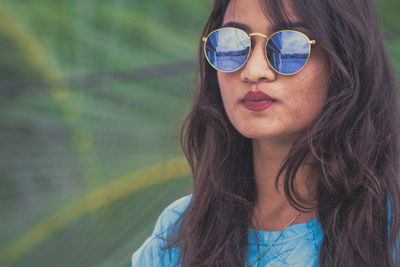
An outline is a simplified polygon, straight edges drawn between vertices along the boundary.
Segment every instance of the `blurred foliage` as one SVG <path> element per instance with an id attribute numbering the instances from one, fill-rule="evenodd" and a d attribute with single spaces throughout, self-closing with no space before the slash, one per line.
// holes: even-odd
<path id="1" fill-rule="evenodd" d="M 1 140 L 0 161 L 1 184 L 0 189 L 0 266 L 128 266 L 131 254 L 152 231 L 156 218 L 165 206 L 177 198 L 190 192 L 189 170 L 180 150 L 177 137 L 194 89 L 197 52 L 201 29 L 213 1 L 155 0 L 127 0 L 92 1 L 64 0 L 54 1 L 2 0 L 0 4 L 0 110 L 0 136 Z M 397 17 L 400 10 L 399 0 L 378 0 L 377 5 L 388 48 L 398 75 L 400 70 L 400 22 Z"/>

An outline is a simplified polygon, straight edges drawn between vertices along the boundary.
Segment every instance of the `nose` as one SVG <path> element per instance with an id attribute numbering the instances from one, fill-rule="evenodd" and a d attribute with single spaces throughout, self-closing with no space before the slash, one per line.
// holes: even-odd
<path id="1" fill-rule="evenodd" d="M 265 44 L 265 38 L 259 38 L 258 42 L 254 42 L 254 45 L 247 61 L 241 72 L 241 78 L 243 81 L 255 83 L 262 81 L 273 81 L 277 78 L 277 73 L 271 68 L 266 59 Z"/>

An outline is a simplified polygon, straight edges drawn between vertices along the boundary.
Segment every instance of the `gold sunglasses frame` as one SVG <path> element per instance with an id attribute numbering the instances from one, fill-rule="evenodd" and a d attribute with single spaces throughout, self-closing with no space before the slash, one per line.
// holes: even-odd
<path id="1" fill-rule="evenodd" d="M 299 31 L 295 30 L 283 30 L 272 33 L 269 37 L 267 35 L 260 33 L 248 33 L 245 31 L 239 28 L 231 27 L 223 27 L 215 30 L 211 32 L 205 37 L 202 38 L 203 43 L 203 48 L 205 56 L 208 62 L 212 67 L 218 71 L 226 73 L 229 73 L 234 72 L 240 69 L 246 64 L 248 59 L 249 59 L 252 47 L 251 37 L 254 36 L 259 36 L 265 38 L 266 38 L 265 47 L 264 52 L 265 50 L 265 56 L 266 60 L 271 68 L 276 72 L 282 75 L 286 75 L 287 76 L 296 74 L 302 70 L 304 68 L 308 61 L 311 53 L 311 46 L 316 44 L 318 43 L 314 40 L 310 40 L 310 38 L 305 34 Z M 231 71 L 226 71 L 220 70 L 213 66 L 208 58 L 206 50 L 206 46 L 208 38 L 215 32 L 223 29 L 231 29 L 238 30 L 244 33 L 248 36 L 249 40 L 249 50 L 248 54 L 244 63 L 236 69 Z M 308 55 L 307 59 L 302 68 L 297 71 L 297 72 L 289 74 L 282 73 L 275 69 L 269 61 L 268 59 L 267 50 L 267 45 L 270 38 L 276 34 L 281 32 L 285 32 L 286 31 L 297 32 L 304 36 L 308 41 Z"/>

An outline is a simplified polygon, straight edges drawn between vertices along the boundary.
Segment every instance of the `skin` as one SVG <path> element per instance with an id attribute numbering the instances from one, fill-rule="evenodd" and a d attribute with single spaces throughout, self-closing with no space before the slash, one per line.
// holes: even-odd
<path id="1" fill-rule="evenodd" d="M 268 64 L 265 57 L 265 38 L 256 35 L 252 41 L 252 51 L 246 64 L 240 70 L 230 73 L 218 72 L 218 81 L 225 110 L 233 126 L 243 135 L 252 139 L 255 178 L 257 186 L 257 198 L 253 218 L 253 222 L 258 224 L 258 228 L 264 230 L 280 230 L 297 214 L 297 210 L 290 206 L 284 195 L 282 182 L 277 192 L 274 184 L 275 179 L 280 166 L 294 141 L 298 136 L 303 134 L 312 121 L 319 115 L 326 101 L 327 93 L 327 83 L 329 75 L 328 59 L 324 49 L 317 45 L 312 48 L 310 57 L 306 65 L 301 71 L 294 75 L 287 76 L 276 73 Z M 271 30 L 272 22 L 267 18 L 258 1 L 232 0 L 229 5 L 223 23 L 236 22 L 247 25 L 251 32 L 258 32 L 268 36 L 272 34 Z M 241 100 L 247 92 L 260 90 L 272 97 L 276 102 L 266 110 L 254 112 L 246 109 Z M 296 185 L 302 196 L 311 201 L 315 198 L 314 194 L 315 180 L 307 167 L 303 165 L 296 177 Z M 307 221 L 317 216 L 315 209 L 313 212 L 301 214 L 294 223 L 299 223 Z M 287 5 L 292 23 L 299 21 Z M 300 28 L 299 30 L 307 34 L 305 30 Z"/>

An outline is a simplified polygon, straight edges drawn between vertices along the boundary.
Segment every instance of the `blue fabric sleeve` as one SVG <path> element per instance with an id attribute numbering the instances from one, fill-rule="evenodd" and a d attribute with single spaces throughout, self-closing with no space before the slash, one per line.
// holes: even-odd
<path id="1" fill-rule="evenodd" d="M 389 198 L 387 198 L 388 217 L 388 236 L 390 235 L 391 225 L 392 216 L 391 215 L 391 204 Z M 393 260 L 395 263 L 396 259 L 396 248 L 400 247 L 399 246 L 400 238 L 400 234 L 398 235 L 396 239 L 395 244 L 393 247 L 392 252 L 393 256 Z"/>
<path id="2" fill-rule="evenodd" d="M 162 238 L 165 238 L 170 234 L 173 224 L 177 221 L 179 217 L 186 208 L 190 201 L 192 195 L 188 195 L 175 201 L 166 208 L 164 210 L 159 216 L 152 234 L 144 242 L 137 251 L 134 252 L 131 259 L 132 267 L 167 267 L 174 266 L 179 256 L 179 249 L 175 248 L 166 250 L 161 249 L 167 244 Z"/>

